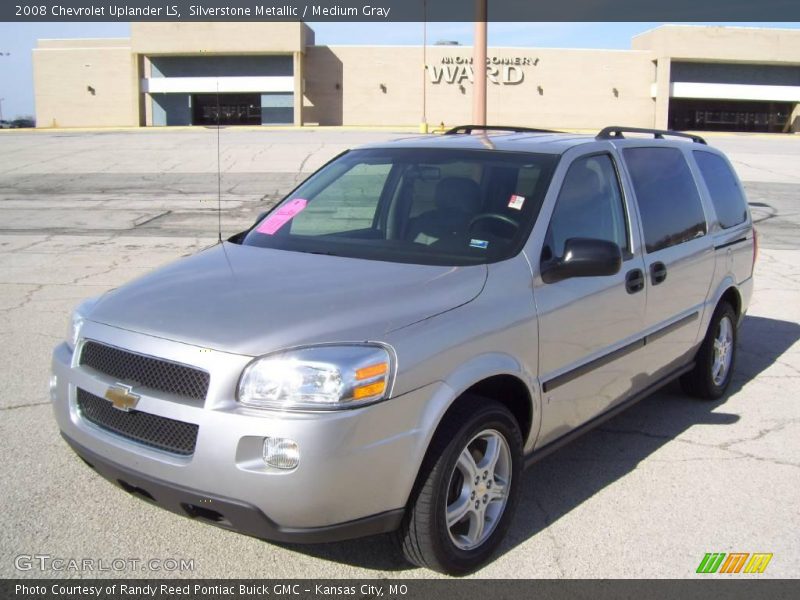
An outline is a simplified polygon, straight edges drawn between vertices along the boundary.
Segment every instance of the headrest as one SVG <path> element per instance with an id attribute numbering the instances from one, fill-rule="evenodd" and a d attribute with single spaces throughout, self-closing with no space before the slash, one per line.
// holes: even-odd
<path id="1" fill-rule="evenodd" d="M 481 194 L 480 189 L 477 183 L 471 179 L 463 177 L 445 177 L 438 182 L 435 192 L 435 202 L 438 209 L 446 211 L 459 211 L 472 214 L 477 213 L 481 207 Z"/>
<path id="2" fill-rule="evenodd" d="M 574 203 L 580 203 L 594 200 L 596 196 L 602 193 L 602 183 L 600 177 L 597 172 L 591 169 L 584 163 L 579 166 L 575 169 L 569 171 L 562 190 L 561 195 L 565 200 Z"/>

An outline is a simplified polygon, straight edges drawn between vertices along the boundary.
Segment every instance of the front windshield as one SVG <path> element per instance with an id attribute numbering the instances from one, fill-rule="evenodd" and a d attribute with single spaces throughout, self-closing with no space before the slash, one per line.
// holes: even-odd
<path id="1" fill-rule="evenodd" d="M 555 155 L 479 150 L 388 148 L 352 150 L 322 168 L 287 197 L 248 232 L 241 243 L 245 245 L 384 261 L 453 266 L 490 263 L 509 258 L 521 250 L 538 214 L 557 160 Z"/>

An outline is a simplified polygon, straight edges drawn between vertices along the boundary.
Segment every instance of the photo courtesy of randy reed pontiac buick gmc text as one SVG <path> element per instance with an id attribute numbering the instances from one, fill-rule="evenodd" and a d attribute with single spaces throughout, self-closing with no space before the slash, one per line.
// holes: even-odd
<path id="1" fill-rule="evenodd" d="M 734 372 L 738 329 L 752 296 L 757 240 L 740 181 L 725 156 L 696 135 L 609 126 L 593 136 L 510 128 L 461 126 L 441 136 L 412 138 L 348 150 L 318 170 L 246 231 L 79 305 L 53 358 L 50 396 L 63 438 L 90 467 L 131 494 L 181 515 L 268 540 L 319 543 L 394 531 L 407 561 L 449 574 L 469 573 L 487 562 L 514 521 L 524 467 L 673 380 L 697 398 L 718 399 L 725 393 Z"/>
<path id="2" fill-rule="evenodd" d="M 37 585 L 15 584 L 15 594 L 19 596 L 35 596 L 102 597 L 116 594 L 135 597 L 178 596 L 208 597 L 213 596 L 243 596 L 247 597 L 268 596 L 294 596 L 311 592 L 318 596 L 329 595 L 357 595 L 376 597 L 390 594 L 406 595 L 407 586 L 400 584 L 381 586 L 372 584 L 327 586 L 323 584 L 303 585 L 292 583 L 255 584 L 239 584 L 235 585 L 190 583 L 185 584 L 147 583 L 140 584 L 110 583 L 107 584 L 63 584 Z"/>

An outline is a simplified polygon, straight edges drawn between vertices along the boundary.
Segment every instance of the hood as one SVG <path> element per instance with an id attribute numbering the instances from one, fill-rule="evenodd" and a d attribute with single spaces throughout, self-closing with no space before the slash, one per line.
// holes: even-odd
<path id="1" fill-rule="evenodd" d="M 469 302 L 482 291 L 487 275 L 486 265 L 462 267 L 423 266 L 285 251 L 224 243 L 173 263 L 108 293 L 95 304 L 86 316 L 90 320 L 112 326 L 223 351 L 254 356 L 292 346 L 324 342 L 378 340 L 389 331 L 403 327 Z"/>

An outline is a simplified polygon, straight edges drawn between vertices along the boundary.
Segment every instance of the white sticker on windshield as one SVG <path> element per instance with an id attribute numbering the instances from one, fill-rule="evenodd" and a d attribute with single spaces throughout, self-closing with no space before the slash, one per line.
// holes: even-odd
<path id="1" fill-rule="evenodd" d="M 525 197 L 520 195 L 512 194 L 509 200 L 508 207 L 518 210 L 522 209 L 525 201 Z"/>
<path id="2" fill-rule="evenodd" d="M 485 249 L 488 247 L 488 241 L 475 239 L 471 239 L 470 242 L 470 247 Z"/>

